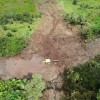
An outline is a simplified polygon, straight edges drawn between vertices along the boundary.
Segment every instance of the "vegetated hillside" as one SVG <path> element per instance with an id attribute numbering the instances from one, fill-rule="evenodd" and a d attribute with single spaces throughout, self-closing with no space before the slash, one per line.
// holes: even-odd
<path id="1" fill-rule="evenodd" d="M 67 94 L 69 90 L 69 96 L 70 100 L 100 100 L 100 55 L 98 55 L 93 61 L 87 62 L 83 64 L 77 66 L 69 69 L 66 73 L 65 76 L 65 91 L 67 91 Z"/>
<path id="2" fill-rule="evenodd" d="M 82 34 L 84 37 L 89 39 L 90 38 L 100 37 L 100 0 L 58 0 L 58 2 L 63 2 L 65 14 L 64 13 L 65 19 L 65 20 L 70 21 L 71 24 L 78 24 L 84 26 L 82 25 L 87 25 L 88 28 L 84 29 L 83 30 Z"/>
<path id="3" fill-rule="evenodd" d="M 20 53 L 21 50 L 26 46 L 26 42 L 25 38 L 31 34 L 37 27 L 39 22 L 39 18 L 41 17 L 40 14 L 38 14 L 33 0 L 8 0 L 10 1 L 6 0 L 0 0 L 0 56 L 13 56 Z"/>

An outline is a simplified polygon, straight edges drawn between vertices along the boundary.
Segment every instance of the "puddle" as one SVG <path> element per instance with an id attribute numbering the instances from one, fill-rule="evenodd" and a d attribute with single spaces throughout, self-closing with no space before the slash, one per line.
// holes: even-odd
<path id="1" fill-rule="evenodd" d="M 100 38 L 95 41 L 93 41 L 88 44 L 87 43 L 87 47 L 90 48 L 88 50 L 89 56 L 90 58 L 94 57 L 98 54 L 100 54 Z"/>
<path id="2" fill-rule="evenodd" d="M 25 75 L 27 75 L 29 73 L 42 73 L 42 68 L 46 65 L 42 64 L 43 58 L 34 57 L 30 60 L 24 60 L 19 57 L 12 57 L 14 58 L 10 58 L 6 60 L 6 69 L 10 74 L 10 75 L 14 77 L 21 78 Z"/>

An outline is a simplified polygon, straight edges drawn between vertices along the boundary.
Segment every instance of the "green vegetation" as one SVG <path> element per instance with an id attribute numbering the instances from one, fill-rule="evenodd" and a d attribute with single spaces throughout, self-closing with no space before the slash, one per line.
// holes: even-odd
<path id="1" fill-rule="evenodd" d="M 21 14 L 16 14 L 8 15 L 4 15 L 0 17 L 1 20 L 0 21 L 1 27 L 0 28 L 1 32 L 0 35 L 4 36 L 5 35 L 10 32 L 11 33 L 15 36 L 25 36 L 25 37 L 30 35 L 37 27 L 39 22 L 39 17 L 42 17 L 39 15 L 35 15 L 35 16 L 29 13 L 23 13 Z"/>
<path id="2" fill-rule="evenodd" d="M 5 14 L 19 13 L 29 12 L 33 14 L 36 14 L 37 13 L 35 5 L 33 0 L 8 0 L 10 1 L 6 0 L 0 0 L 0 15 Z"/>
<path id="3" fill-rule="evenodd" d="M 42 76 L 38 74 L 34 74 L 33 76 L 32 74 L 32 79 L 30 80 L 25 79 L 19 80 L 15 79 L 11 79 L 4 82 L 5 81 L 0 80 L 0 100 L 38 100 L 38 98 L 42 96 L 42 92 L 45 88 L 45 84 L 43 80 L 42 81 Z"/>
<path id="4" fill-rule="evenodd" d="M 20 53 L 20 52 L 24 47 L 25 49 L 26 43 L 26 42 L 24 38 L 20 37 L 12 37 L 12 34 L 8 33 L 7 35 L 9 36 L 4 36 L 0 37 L 0 56 L 9 56 L 7 57 L 12 56 L 13 56 Z"/>
<path id="5" fill-rule="evenodd" d="M 12 80 L 8 80 L 5 82 L 1 80 L 0 81 L 0 100 L 23 100 L 24 96 L 24 94 L 25 94 L 22 86 L 24 85 L 24 81 L 23 80 L 19 80 L 13 79 Z"/>
<path id="6" fill-rule="evenodd" d="M 6 0 L 0 0 L 0 56 L 14 56 L 20 53 L 23 48 L 25 48 L 26 44 L 26 39 L 25 41 L 26 37 L 27 37 L 34 32 L 34 31 L 38 26 L 41 15 L 37 13 L 35 5 L 33 0 L 8 0 L 10 1 Z"/>
<path id="7" fill-rule="evenodd" d="M 96 26 L 92 26 L 83 30 L 82 33 L 83 36 L 88 39 L 90 38 L 94 39 L 96 37 L 100 37 L 100 25 L 94 25 Z"/>
<path id="8" fill-rule="evenodd" d="M 29 80 L 25 86 L 25 91 L 26 89 L 27 97 L 26 95 L 27 100 L 38 100 L 40 96 L 41 97 L 42 96 L 42 92 L 45 88 L 45 84 L 42 79 L 42 76 L 38 74 L 35 74 L 32 76 L 32 80 Z"/>
<path id="9" fill-rule="evenodd" d="M 94 59 L 96 60 L 85 63 L 81 65 L 79 65 L 75 67 L 71 68 L 66 72 L 65 81 L 65 86 L 66 91 L 69 91 L 69 95 L 71 100 L 99 100 L 100 98 L 100 55 L 99 55 Z"/>
<path id="10" fill-rule="evenodd" d="M 88 28 L 84 29 L 83 30 L 82 35 L 86 37 L 85 38 L 89 39 L 90 38 L 100 37 L 100 3 L 99 5 L 100 1 L 100 0 L 58 0 L 58 2 L 62 2 L 64 6 L 64 10 L 65 14 L 64 13 L 65 18 L 64 19 L 68 21 L 72 24 L 74 24 L 87 25 Z"/>

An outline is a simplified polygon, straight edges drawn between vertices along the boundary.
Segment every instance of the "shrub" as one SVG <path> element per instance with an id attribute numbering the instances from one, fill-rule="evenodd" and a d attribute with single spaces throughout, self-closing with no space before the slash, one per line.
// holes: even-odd
<path id="1" fill-rule="evenodd" d="M 30 30 L 31 31 L 32 31 L 31 27 Z"/>
<path id="2" fill-rule="evenodd" d="M 32 15 L 32 19 L 33 18 L 36 16 Z"/>
<path id="3" fill-rule="evenodd" d="M 23 18 L 22 14 L 16 14 L 15 22 L 16 21 L 18 21 L 23 19 Z"/>
<path id="4" fill-rule="evenodd" d="M 24 98 L 24 91 L 22 87 L 24 84 L 23 80 L 19 80 L 13 79 L 12 80 L 8 80 L 5 82 L 1 80 L 0 81 L 0 100 L 21 100 L 19 99 L 23 100 Z"/>
<path id="5" fill-rule="evenodd" d="M 70 14 L 72 15 L 66 14 L 66 17 L 65 15 L 64 20 L 68 20 L 71 24 L 75 24 L 84 25 L 86 21 L 84 17 L 82 16 L 84 15 L 77 15 L 77 14 L 73 12 L 73 13 Z M 77 16 L 78 16 L 78 17 L 77 18 Z"/>
<path id="6" fill-rule="evenodd" d="M 72 13 L 70 19 L 69 19 L 71 24 L 76 24 L 75 13 Z"/>
<path id="7" fill-rule="evenodd" d="M 68 21 L 67 20 L 72 24 L 77 24 L 77 21 L 75 13 L 71 13 L 71 15 L 67 14 L 66 15 L 64 19 L 64 20 Z"/>
<path id="8" fill-rule="evenodd" d="M 100 88 L 99 91 L 97 93 L 97 100 L 100 100 Z"/>
<path id="9" fill-rule="evenodd" d="M 6 35 L 6 36 L 11 37 L 13 36 L 12 33 L 8 32 Z"/>
<path id="10" fill-rule="evenodd" d="M 27 98 L 26 96 L 27 100 L 38 100 L 40 96 L 41 97 L 42 96 L 42 92 L 45 88 L 45 84 L 42 79 L 42 76 L 38 74 L 34 74 L 33 76 L 32 74 L 32 79 L 28 81 L 28 82 L 25 87 L 26 92 L 27 94 Z"/>
<path id="11" fill-rule="evenodd" d="M 26 12 L 22 14 L 24 15 L 22 16 L 25 16 L 30 17 L 30 13 Z"/>
<path id="12" fill-rule="evenodd" d="M 89 28 L 83 30 L 82 33 L 83 36 L 88 39 L 91 38 L 100 37 L 100 26 L 98 25 L 94 26 L 93 26 Z"/>
<path id="13" fill-rule="evenodd" d="M 7 26 L 3 26 L 3 29 L 6 30 L 7 30 Z"/>
<path id="14" fill-rule="evenodd" d="M 30 26 L 27 27 L 30 28 Z"/>
<path id="15" fill-rule="evenodd" d="M 85 20 L 83 16 L 81 15 L 79 15 L 77 19 L 77 24 L 84 25 L 85 24 Z"/>
<path id="16" fill-rule="evenodd" d="M 89 5 L 88 4 L 80 4 L 80 8 L 87 8 L 85 9 L 89 8 Z"/>
<path id="17" fill-rule="evenodd" d="M 0 56 L 13 56 L 19 54 L 24 47 L 26 46 L 26 42 L 24 38 L 20 37 L 14 37 L 2 36 L 4 37 L 0 37 Z"/>
<path id="18" fill-rule="evenodd" d="M 73 4 L 76 5 L 78 1 L 79 0 L 73 0 Z"/>
<path id="19" fill-rule="evenodd" d="M 17 32 L 17 29 L 16 28 L 12 28 L 11 31 L 13 32 Z"/>
<path id="20" fill-rule="evenodd" d="M 37 18 L 42 16 L 40 14 L 32 15 L 30 13 L 26 12 L 25 13 L 19 14 L 13 13 L 8 15 L 4 15 L 0 16 L 0 24 L 3 25 L 10 23 L 13 24 L 13 20 L 14 21 L 26 22 L 31 23 L 29 22 L 34 20 L 33 19 L 35 16 Z"/>
<path id="21" fill-rule="evenodd" d="M 42 92 L 45 88 L 45 84 L 42 79 L 42 76 L 38 74 L 34 74 L 33 76 L 32 74 L 32 78 L 31 80 L 23 79 L 22 80 L 12 79 L 5 81 L 0 80 L 0 100 L 38 100 L 38 98 L 42 96 Z"/>

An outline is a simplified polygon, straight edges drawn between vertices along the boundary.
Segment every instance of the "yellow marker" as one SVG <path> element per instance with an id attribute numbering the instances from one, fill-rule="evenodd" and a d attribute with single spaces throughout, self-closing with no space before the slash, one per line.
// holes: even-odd
<path id="1" fill-rule="evenodd" d="M 96 42 L 96 39 L 93 40 Z"/>
<path id="2" fill-rule="evenodd" d="M 45 60 L 44 62 L 43 60 L 43 64 L 46 64 Z"/>
<path id="3" fill-rule="evenodd" d="M 86 40 L 83 42 L 87 43 L 87 40 Z"/>

